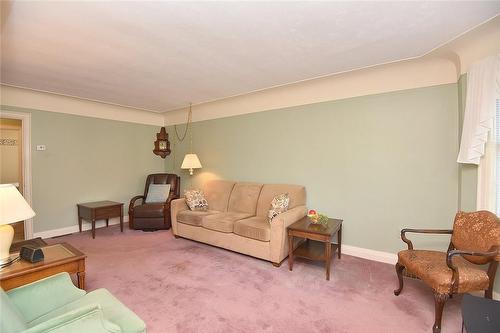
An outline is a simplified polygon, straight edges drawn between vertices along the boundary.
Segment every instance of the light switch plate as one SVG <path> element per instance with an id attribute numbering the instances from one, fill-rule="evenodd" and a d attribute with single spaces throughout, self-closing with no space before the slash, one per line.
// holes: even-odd
<path id="1" fill-rule="evenodd" d="M 46 150 L 46 146 L 44 145 L 37 145 L 36 148 L 37 151 L 44 151 Z"/>

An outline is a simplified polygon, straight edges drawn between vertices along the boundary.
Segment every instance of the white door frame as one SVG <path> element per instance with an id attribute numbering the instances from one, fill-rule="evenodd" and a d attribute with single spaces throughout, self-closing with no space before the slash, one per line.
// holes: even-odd
<path id="1" fill-rule="evenodd" d="M 23 138 L 22 142 L 23 146 L 22 148 L 23 152 L 23 196 L 32 208 L 32 179 L 31 156 L 31 113 L 6 111 L 0 108 L 0 117 L 4 118 L 17 119 L 22 121 L 22 134 Z M 33 239 L 33 218 L 24 221 L 24 233 L 25 239 Z"/>

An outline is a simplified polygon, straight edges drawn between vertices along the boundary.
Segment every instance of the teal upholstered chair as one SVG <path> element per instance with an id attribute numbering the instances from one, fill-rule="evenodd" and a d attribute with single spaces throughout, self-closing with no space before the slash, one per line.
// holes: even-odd
<path id="1" fill-rule="evenodd" d="M 78 333 L 87 332 L 98 333 L 102 332 L 123 333 L 139 333 L 146 332 L 146 327 L 144 322 L 105 289 L 99 289 L 88 293 L 75 287 L 67 273 L 61 273 L 5 292 L 0 287 L 0 333 L 32 333 L 51 332 Z"/>

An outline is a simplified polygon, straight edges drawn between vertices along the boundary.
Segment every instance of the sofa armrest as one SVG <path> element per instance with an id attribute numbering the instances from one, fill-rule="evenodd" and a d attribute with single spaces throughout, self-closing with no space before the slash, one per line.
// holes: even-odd
<path id="1" fill-rule="evenodd" d="M 272 262 L 276 263 L 280 263 L 283 259 L 287 257 L 288 253 L 288 242 L 287 227 L 306 216 L 307 210 L 306 206 L 302 205 L 289 210 L 276 216 L 271 223 L 270 256 Z"/>
<path id="2" fill-rule="evenodd" d="M 104 319 L 103 312 L 99 305 L 95 304 L 82 307 L 68 312 L 59 316 L 57 316 L 23 331 L 23 333 L 42 333 L 51 332 L 55 333 L 74 332 L 113 333 L 120 333 L 122 328 Z"/>
<path id="3" fill-rule="evenodd" d="M 81 298 L 87 293 L 84 290 L 78 289 L 73 283 L 68 273 L 60 273 L 17 288 L 7 291 L 8 296 L 20 311 L 27 322 L 31 321 L 64 305 Z"/>
<path id="4" fill-rule="evenodd" d="M 171 223 L 172 227 L 172 231 L 174 235 L 177 235 L 177 216 L 179 212 L 190 209 L 187 205 L 185 198 L 180 198 L 178 199 L 172 200 L 170 203 Z"/>

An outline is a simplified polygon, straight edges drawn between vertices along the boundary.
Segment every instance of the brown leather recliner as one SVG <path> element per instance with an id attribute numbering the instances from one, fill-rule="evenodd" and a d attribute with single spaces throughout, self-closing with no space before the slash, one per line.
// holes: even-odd
<path id="1" fill-rule="evenodd" d="M 144 195 L 139 195 L 132 198 L 129 205 L 129 227 L 132 229 L 153 230 L 164 229 L 170 229 L 171 225 L 170 208 L 171 201 L 180 197 L 180 177 L 175 174 L 160 173 L 158 174 L 151 174 L 147 177 L 145 186 Z M 150 183 L 151 184 L 171 184 L 170 193 L 165 203 L 145 203 Z M 136 201 L 141 199 L 141 204 L 136 205 Z"/>

